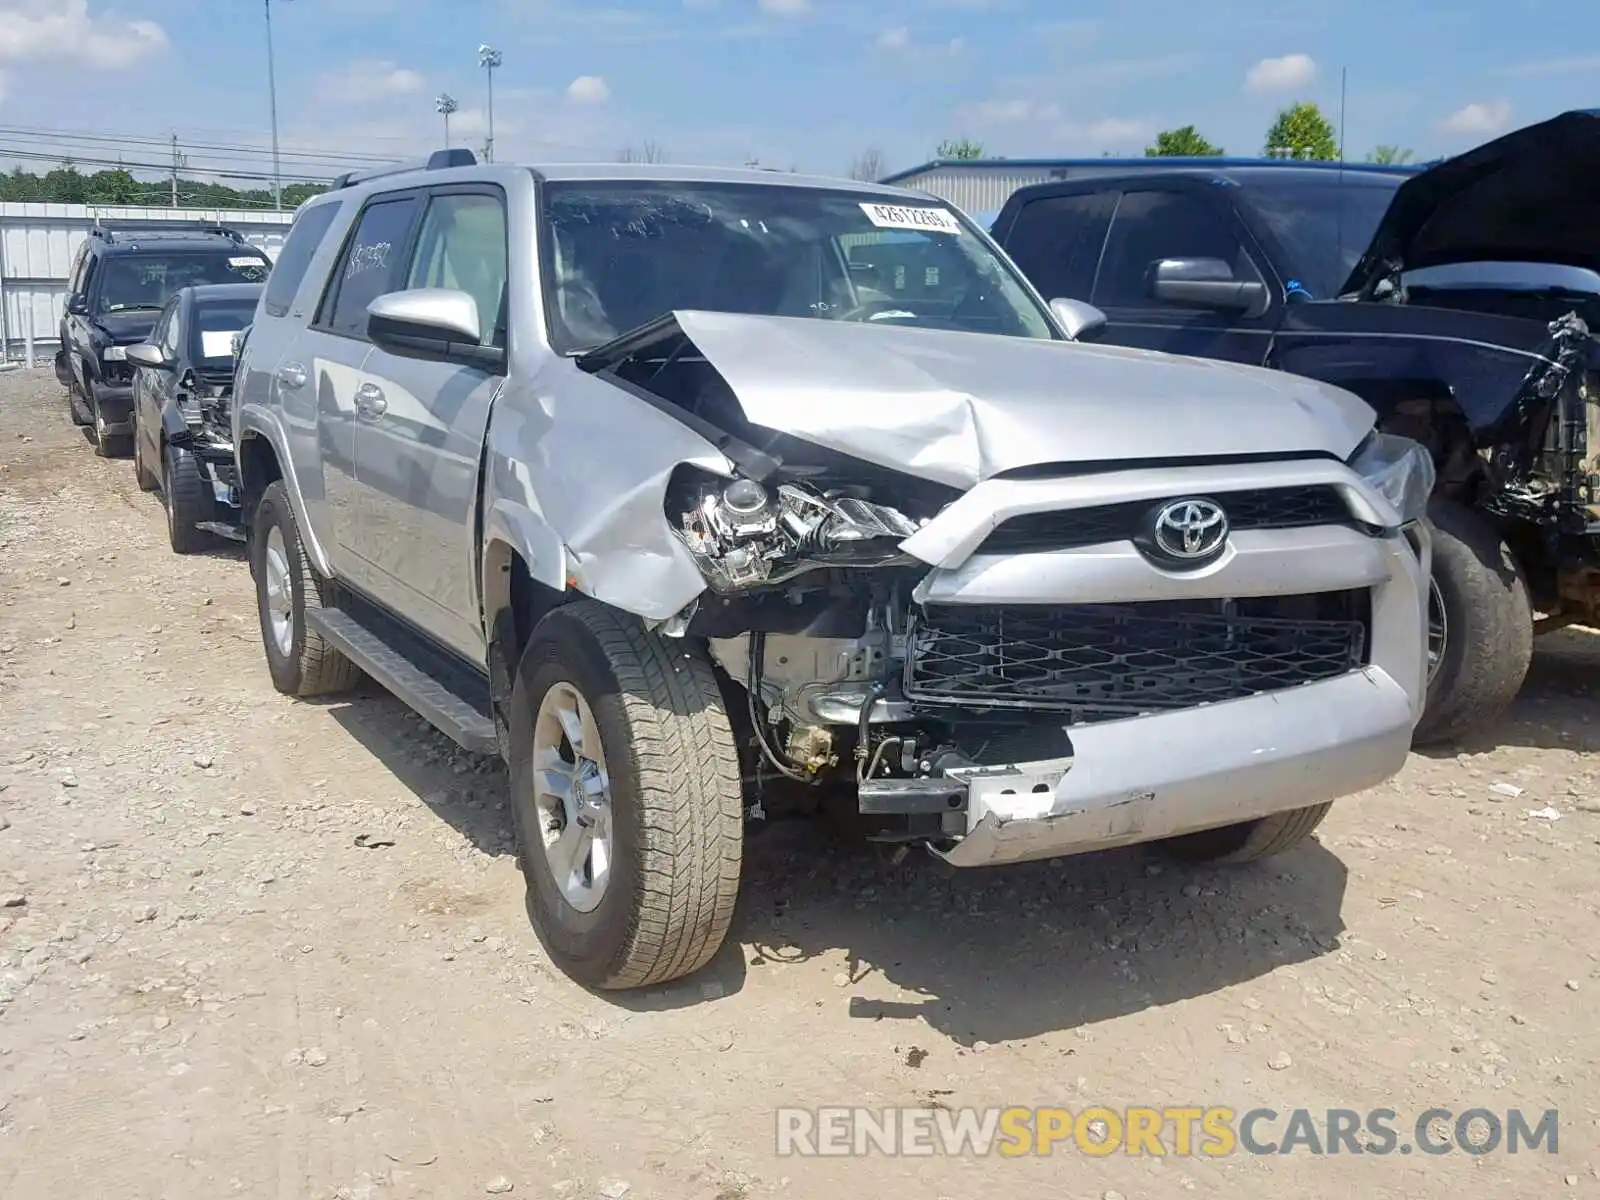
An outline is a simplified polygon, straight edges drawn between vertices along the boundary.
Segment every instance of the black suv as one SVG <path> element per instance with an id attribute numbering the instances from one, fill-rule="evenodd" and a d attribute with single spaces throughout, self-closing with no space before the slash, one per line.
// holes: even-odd
<path id="1" fill-rule="evenodd" d="M 98 223 L 81 245 L 73 261 L 55 365 L 57 377 L 68 390 L 73 422 L 91 428 L 97 455 L 125 456 L 132 448 L 133 371 L 125 356 L 128 346 L 144 341 L 171 296 L 184 287 L 207 284 L 264 282 L 271 269 L 271 259 L 235 231 L 214 224 L 169 222 Z"/>
<path id="2" fill-rule="evenodd" d="M 1514 697 L 1530 663 L 1533 634 L 1573 623 L 1600 624 L 1600 338 L 1600 219 L 1600 110 L 1566 113 L 1425 169 L 1273 161 L 1154 160 L 1018 189 L 994 221 L 993 234 L 1045 296 L 1088 301 L 1107 318 L 1098 338 L 1114 344 L 1274 367 L 1338 385 L 1361 395 L 1379 412 L 1381 428 L 1425 442 L 1435 458 L 1438 482 L 1429 511 L 1435 534 L 1428 708 L 1417 729 L 1418 744 L 1457 739 L 1497 718 Z"/>

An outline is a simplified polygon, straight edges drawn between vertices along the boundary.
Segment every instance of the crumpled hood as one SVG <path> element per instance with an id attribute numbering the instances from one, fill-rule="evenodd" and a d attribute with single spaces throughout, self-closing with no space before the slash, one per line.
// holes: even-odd
<path id="1" fill-rule="evenodd" d="M 160 310 L 142 310 L 124 313 L 102 313 L 94 318 L 96 324 L 107 333 L 115 344 L 122 345 L 134 344 L 145 341 L 160 315 Z"/>
<path id="2" fill-rule="evenodd" d="M 1108 346 L 815 319 L 678 311 L 673 319 L 729 385 L 750 422 L 922 478 L 964 488 L 1002 472 L 1043 463 L 1069 465 L 1158 459 L 1225 458 L 1321 453 L 1347 458 L 1374 424 L 1374 412 L 1354 394 L 1303 377 L 1237 364 Z"/>
<path id="3" fill-rule="evenodd" d="M 1578 110 L 1520 129 L 1410 177 L 1396 191 L 1386 215 L 1342 291 L 1359 293 L 1398 267 L 1407 270 L 1469 262 L 1514 262 L 1557 263 L 1600 271 L 1600 119 L 1600 110 Z"/>

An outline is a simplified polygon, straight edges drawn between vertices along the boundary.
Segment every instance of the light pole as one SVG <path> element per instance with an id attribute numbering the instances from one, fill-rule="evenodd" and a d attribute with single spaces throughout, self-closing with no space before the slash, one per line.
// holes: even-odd
<path id="1" fill-rule="evenodd" d="M 275 209 L 281 212 L 282 206 L 281 172 L 275 79 L 275 66 L 271 18 L 271 0 L 264 0 L 267 57 L 269 78 L 269 95 L 273 164 L 273 192 Z"/>
<path id="2" fill-rule="evenodd" d="M 488 83 L 488 106 L 487 110 L 488 130 L 485 151 L 485 160 L 493 162 L 494 140 L 493 72 L 503 64 L 503 57 L 502 53 L 486 44 L 481 44 L 478 50 L 479 64 L 485 69 Z"/>
<path id="3" fill-rule="evenodd" d="M 441 93 L 435 100 L 436 111 L 443 116 L 445 135 L 445 148 L 448 149 L 450 145 L 450 138 L 449 127 L 451 114 L 458 111 L 459 106 L 456 100 L 447 93 Z"/>

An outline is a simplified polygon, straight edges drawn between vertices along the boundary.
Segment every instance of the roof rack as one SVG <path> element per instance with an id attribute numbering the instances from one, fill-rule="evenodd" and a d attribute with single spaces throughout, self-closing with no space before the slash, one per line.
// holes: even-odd
<path id="1" fill-rule="evenodd" d="M 458 147 L 433 151 L 426 160 L 392 164 L 364 170 L 346 172 L 334 178 L 329 185 L 329 190 L 337 190 L 376 178 L 418 170 L 438 170 L 479 165 L 476 156 L 470 148 Z"/>
<path id="2" fill-rule="evenodd" d="M 112 245 L 136 235 L 142 239 L 152 237 L 182 238 L 200 235 L 222 236 L 241 244 L 246 240 L 239 231 L 215 221 L 178 221 L 154 219 L 126 219 L 106 220 L 97 218 L 89 231 L 88 236 L 100 239 Z"/>

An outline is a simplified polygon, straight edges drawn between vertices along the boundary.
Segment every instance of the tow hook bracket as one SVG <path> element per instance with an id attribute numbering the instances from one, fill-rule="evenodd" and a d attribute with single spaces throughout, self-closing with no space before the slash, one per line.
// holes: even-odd
<path id="1" fill-rule="evenodd" d="M 947 776 L 936 777 L 868 779 L 858 785 L 858 804 L 860 813 L 871 815 L 939 814 L 964 811 L 967 806 L 968 787 L 964 781 Z"/>

